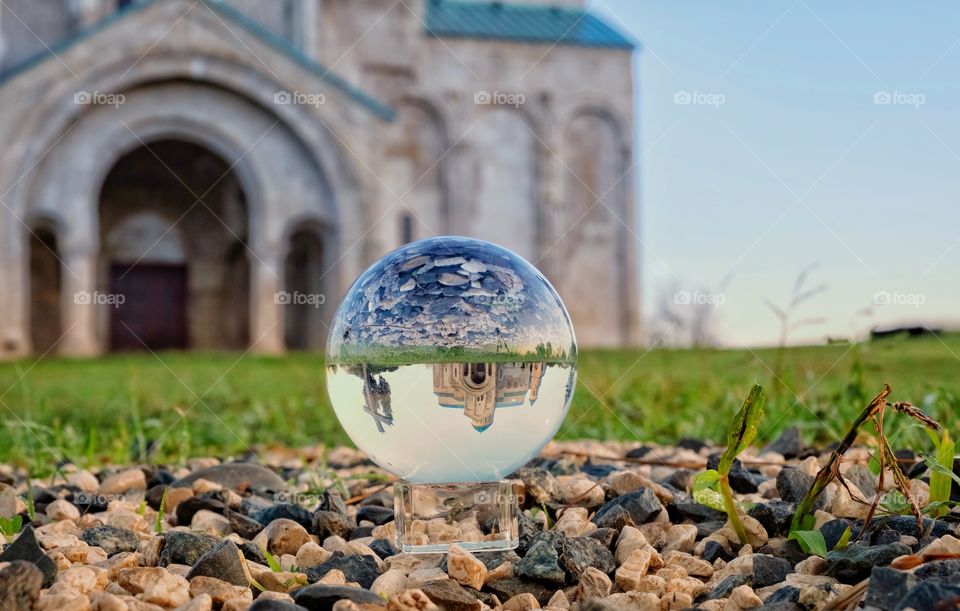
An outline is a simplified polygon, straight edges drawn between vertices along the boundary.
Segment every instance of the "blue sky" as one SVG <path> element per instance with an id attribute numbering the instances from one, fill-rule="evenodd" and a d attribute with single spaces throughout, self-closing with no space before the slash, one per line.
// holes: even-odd
<path id="1" fill-rule="evenodd" d="M 851 336 L 873 326 L 915 321 L 942 326 L 960 320 L 960 201 L 960 3 L 781 1 L 747 2 L 587 0 L 587 6 L 643 45 L 635 60 L 638 124 L 639 184 L 645 315 L 656 315 L 657 295 L 713 295 L 713 329 L 723 345 L 759 345 L 777 342 L 780 322 L 763 301 L 788 304 L 797 274 L 811 265 L 808 287 L 826 284 L 825 290 L 796 308 L 793 319 L 823 319 L 791 331 L 791 343 L 818 342 L 829 336 Z"/>

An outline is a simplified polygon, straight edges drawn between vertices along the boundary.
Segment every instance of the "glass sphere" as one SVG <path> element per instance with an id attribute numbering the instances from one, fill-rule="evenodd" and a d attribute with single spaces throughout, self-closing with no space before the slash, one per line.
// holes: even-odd
<path id="1" fill-rule="evenodd" d="M 437 237 L 410 243 L 388 254 L 365 271 L 349 289 L 334 318 L 327 349 L 327 386 L 337 418 L 356 445 L 382 468 L 407 481 L 436 483 L 489 481 L 505 477 L 534 457 L 555 434 L 568 410 L 576 379 L 576 343 L 569 315 L 554 288 L 533 265 L 509 250 L 485 241 L 461 237 Z"/>

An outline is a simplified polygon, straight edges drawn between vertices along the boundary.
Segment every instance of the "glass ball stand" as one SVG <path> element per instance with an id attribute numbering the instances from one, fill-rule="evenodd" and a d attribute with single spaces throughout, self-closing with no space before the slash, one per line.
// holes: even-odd
<path id="1" fill-rule="evenodd" d="M 502 551 L 516 548 L 519 543 L 518 504 L 517 484 L 506 480 L 500 481 L 426 484 L 398 481 L 395 485 L 395 515 L 398 545 L 405 553 L 429 553 L 446 552 L 452 543 L 471 551 Z"/>

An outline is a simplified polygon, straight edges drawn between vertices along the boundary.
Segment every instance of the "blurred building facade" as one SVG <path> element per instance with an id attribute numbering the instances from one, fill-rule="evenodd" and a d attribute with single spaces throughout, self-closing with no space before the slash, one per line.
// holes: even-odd
<path id="1" fill-rule="evenodd" d="M 574 0 L 526 3 L 443 0 L 152 0 L 7 0 L 0 14 L 0 358 L 52 353 L 80 356 L 126 349 L 249 349 L 262 353 L 321 348 L 329 318 L 353 278 L 380 256 L 407 241 L 439 234 L 471 235 L 505 245 L 535 263 L 553 283 L 568 306 L 582 346 L 630 345 L 640 341 L 632 65 L 634 45 Z"/>

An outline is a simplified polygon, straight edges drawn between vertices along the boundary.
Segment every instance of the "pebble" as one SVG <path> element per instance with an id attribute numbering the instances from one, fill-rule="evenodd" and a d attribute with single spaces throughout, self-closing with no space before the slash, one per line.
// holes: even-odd
<path id="1" fill-rule="evenodd" d="M 76 521 L 80 519 L 80 511 L 71 503 L 63 499 L 58 499 L 47 505 L 45 512 L 48 517 L 55 521 L 67 520 L 72 521 Z"/>
<path id="2" fill-rule="evenodd" d="M 477 590 L 481 589 L 485 583 L 488 571 L 485 565 L 468 551 L 458 545 L 450 545 L 447 560 L 447 571 L 449 576 L 461 584 Z"/>
<path id="3" fill-rule="evenodd" d="M 278 555 L 287 554 L 296 554 L 302 546 L 310 540 L 309 533 L 302 525 L 290 519 L 281 518 L 272 521 L 253 539 L 253 543 L 266 549 L 272 554 Z"/>
<path id="4" fill-rule="evenodd" d="M 928 608 L 934 597 L 950 595 L 960 572 L 960 560 L 930 561 L 909 572 L 887 567 L 891 560 L 912 550 L 940 556 L 960 553 L 956 524 L 926 519 L 920 533 L 912 516 L 878 516 L 860 540 L 823 558 L 808 555 L 786 537 L 795 507 L 826 455 L 790 459 L 796 449 L 775 444 L 762 454 L 749 449 L 740 456 L 737 501 L 752 508 L 742 519 L 748 531 L 748 543 L 742 546 L 724 514 L 692 502 L 686 493 L 696 471 L 666 466 L 678 462 L 705 462 L 719 450 L 691 439 L 683 448 L 644 446 L 644 457 L 665 463 L 653 466 L 577 458 L 584 453 L 622 456 L 624 445 L 554 442 L 540 460 L 514 474 L 523 492 L 518 551 L 474 553 L 454 544 L 448 554 L 399 554 L 390 488 L 350 476 L 375 470 L 357 450 L 330 452 L 340 458 L 329 463 L 360 503 L 348 506 L 340 495 L 327 490 L 304 506 L 291 501 L 317 484 L 317 474 L 291 453 L 268 463 L 277 469 L 205 459 L 175 472 L 153 467 L 110 471 L 102 486 L 94 473 L 66 469 L 74 482 L 73 497 L 59 484 L 44 481 L 31 492 L 41 512 L 36 530 L 29 524 L 0 554 L 0 603 L 20 596 L 10 611 L 87 611 L 235 611 L 258 610 L 419 611 L 546 608 L 584 611 L 687 608 L 695 606 L 709 610 L 823 608 L 853 584 L 870 576 L 864 603 L 867 608 Z M 853 494 L 834 484 L 828 487 L 813 516 L 830 550 L 849 526 L 854 534 L 865 507 L 855 499 L 875 491 L 875 478 L 863 464 L 843 464 Z M 472 517 L 425 525 L 433 537 L 483 537 L 485 519 Z M 0 495 L 13 505 L 26 494 L 26 482 L 11 474 L 13 484 L 0 484 Z M 101 498 L 89 492 L 129 487 L 124 498 Z M 163 534 L 153 533 L 156 513 L 165 494 Z M 273 572 L 259 547 L 262 543 L 279 562 L 282 570 Z M 266 591 L 251 592 L 245 567 Z M 576 455 L 552 454 L 564 446 L 578 450 Z M 915 489 L 921 498 L 928 487 L 914 480 Z M 750 465 L 756 457 L 768 463 L 754 470 Z M 137 491 L 146 490 L 146 510 Z M 867 457 L 853 452 L 851 462 Z"/>
<path id="5" fill-rule="evenodd" d="M 98 495 L 120 495 L 128 492 L 132 490 L 146 490 L 147 486 L 146 478 L 142 469 L 134 468 L 117 473 L 105 479 L 101 482 L 97 491 Z"/>
<path id="6" fill-rule="evenodd" d="M 121 569 L 117 575 L 117 581 L 119 585 L 128 591 L 137 595 L 140 600 L 164 607 L 176 607 L 186 603 L 190 597 L 190 583 L 184 578 L 174 574 L 163 568 L 131 568 Z"/>

